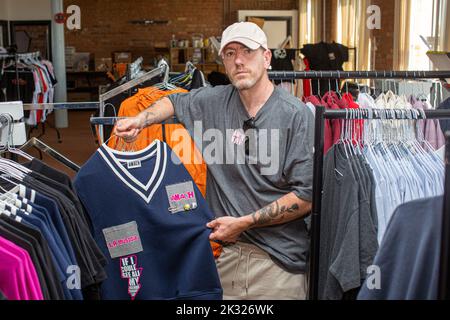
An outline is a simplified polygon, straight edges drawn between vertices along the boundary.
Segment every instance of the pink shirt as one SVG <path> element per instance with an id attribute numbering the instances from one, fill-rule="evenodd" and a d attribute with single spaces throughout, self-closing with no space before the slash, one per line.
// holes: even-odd
<path id="1" fill-rule="evenodd" d="M 27 251 L 7 240 L 1 237 L 0 238 L 0 283 L 4 282 L 9 284 L 6 289 L 0 284 L 0 287 L 8 299 L 13 300 L 43 300 L 43 296 L 38 277 L 35 268 Z M 10 282 L 7 278 L 14 274 Z M 7 292 L 11 292 L 11 299 L 9 296 Z"/>

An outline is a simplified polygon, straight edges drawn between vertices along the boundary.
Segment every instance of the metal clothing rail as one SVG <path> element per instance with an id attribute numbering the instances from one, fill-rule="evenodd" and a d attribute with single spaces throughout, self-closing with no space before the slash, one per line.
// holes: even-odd
<path id="1" fill-rule="evenodd" d="M 450 78 L 450 71 L 269 71 L 269 78 L 272 80 L 284 80 L 307 79 L 446 79 Z"/>
<path id="2" fill-rule="evenodd" d="M 47 145 L 35 137 L 31 137 L 25 144 L 20 147 L 20 150 L 25 150 L 31 147 L 34 147 L 43 152 L 49 155 L 53 158 L 76 172 L 80 171 L 80 166 L 75 163 L 51 147 Z"/>
<path id="3" fill-rule="evenodd" d="M 59 110 L 63 109 L 68 110 L 86 110 L 99 109 L 101 103 L 97 102 L 60 102 L 56 103 L 37 103 L 23 104 L 24 111 L 43 110 Z"/>
<path id="4" fill-rule="evenodd" d="M 164 78 L 168 78 L 169 68 L 168 64 L 163 59 L 160 63 L 158 68 L 152 70 L 137 78 L 131 80 L 99 96 L 99 116 L 102 117 L 104 116 L 105 104 L 106 101 L 116 96 L 121 93 L 126 91 L 157 76 L 164 75 Z M 103 131 L 103 127 L 100 125 L 99 130 L 100 141 L 104 141 Z"/>
<path id="5" fill-rule="evenodd" d="M 314 146 L 313 189 L 313 194 L 311 220 L 311 232 L 309 278 L 309 300 L 318 300 L 318 285 L 320 242 L 320 227 L 323 184 L 324 137 L 325 119 L 344 119 L 349 115 L 343 110 L 327 110 L 326 112 L 324 107 L 316 107 Z M 429 78 L 427 79 L 439 78 L 441 79 L 450 78 L 450 71 L 360 71 L 352 72 L 330 71 L 314 71 L 312 72 L 272 72 L 272 76 L 281 76 L 276 79 L 284 79 L 289 80 L 307 78 L 312 79 L 341 78 L 339 79 L 352 78 L 360 78 L 371 79 L 375 78 L 386 79 L 399 78 L 406 79 Z M 450 110 L 430 110 L 425 112 L 426 118 L 450 118 Z M 412 119 L 400 111 L 396 117 L 398 119 Z M 369 120 L 368 114 L 362 114 L 357 119 L 365 119 Z M 450 233 L 450 229 L 445 231 Z M 375 117 L 369 118 L 374 120 Z"/>
<path id="6" fill-rule="evenodd" d="M 23 104 L 24 109 L 25 111 L 42 110 L 59 110 L 63 109 L 72 110 L 98 109 L 100 106 L 100 102 L 60 102 L 56 103 L 49 103 Z"/>
<path id="7" fill-rule="evenodd" d="M 117 121 L 119 120 L 129 118 L 127 117 L 91 117 L 89 122 L 93 125 L 105 125 L 114 126 Z M 160 124 L 178 124 L 180 123 L 175 116 L 170 119 L 165 120 Z"/>

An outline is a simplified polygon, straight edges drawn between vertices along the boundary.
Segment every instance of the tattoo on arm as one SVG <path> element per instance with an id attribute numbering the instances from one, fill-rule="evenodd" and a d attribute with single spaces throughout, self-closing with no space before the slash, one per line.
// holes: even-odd
<path id="1" fill-rule="evenodd" d="M 153 108 L 155 104 L 156 103 L 153 103 L 147 108 L 143 111 L 142 112 L 144 116 L 144 127 L 147 127 L 155 123 L 155 121 L 157 118 L 157 114 L 154 110 Z"/>
<path id="2" fill-rule="evenodd" d="M 145 117 L 144 126 L 146 127 L 152 124 L 153 124 L 154 119 L 156 118 L 156 114 L 154 112 L 147 109 L 146 114 L 145 112 Z"/>
<path id="3" fill-rule="evenodd" d="M 274 204 L 271 204 L 252 214 L 253 225 L 264 225 L 268 223 L 283 219 L 285 215 L 291 214 L 295 214 L 299 208 L 299 204 L 294 204 L 290 207 L 282 206 L 281 209 L 277 200 Z"/>

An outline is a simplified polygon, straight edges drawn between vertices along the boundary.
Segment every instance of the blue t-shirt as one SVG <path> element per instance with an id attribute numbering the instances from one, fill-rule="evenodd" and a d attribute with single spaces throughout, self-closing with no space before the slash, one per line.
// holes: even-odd
<path id="1" fill-rule="evenodd" d="M 126 153 L 113 150 L 104 145 L 91 157 L 78 173 L 74 182 L 75 188 L 92 222 L 95 241 L 107 257 L 108 263 L 106 270 L 108 277 L 102 284 L 102 299 L 130 299 L 134 300 L 159 299 L 222 299 L 222 291 L 209 239 L 210 230 L 205 226 L 214 217 L 192 179 L 185 168 L 165 143 L 155 140 L 150 146 L 140 152 Z"/>
<path id="2" fill-rule="evenodd" d="M 438 298 L 438 292 L 442 226 L 443 206 L 443 197 L 439 196 L 405 203 L 396 209 L 389 223 L 382 241 L 373 263 L 373 267 L 358 295 L 358 300 L 434 300 Z"/>

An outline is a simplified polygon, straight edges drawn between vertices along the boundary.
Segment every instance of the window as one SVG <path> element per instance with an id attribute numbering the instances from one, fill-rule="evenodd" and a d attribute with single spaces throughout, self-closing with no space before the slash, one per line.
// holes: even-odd
<path id="1" fill-rule="evenodd" d="M 438 51 L 446 49 L 445 39 L 447 35 L 446 30 L 447 25 L 446 18 L 447 4 L 449 0 L 396 0 L 396 28 L 395 26 L 394 68 L 402 70 L 431 70 L 433 67 L 430 60 L 426 55 L 427 51 Z"/>
<path id="2" fill-rule="evenodd" d="M 439 0 L 413 0 L 411 3 L 411 9 L 409 43 L 409 49 L 408 70 L 430 70 L 432 66 L 431 62 L 426 54 L 428 50 L 438 51 L 443 49 L 442 36 L 445 23 L 444 10 L 447 1 L 443 0 L 437 1 Z"/>
<path id="3" fill-rule="evenodd" d="M 344 70 L 371 70 L 371 31 L 366 27 L 367 15 L 367 9 L 370 4 L 370 0 L 338 0 L 336 31 L 335 36 L 337 42 L 349 47 L 349 61 L 344 66 Z"/>
<path id="4" fill-rule="evenodd" d="M 306 44 L 311 44 L 319 42 L 321 38 L 322 30 L 322 19 L 321 15 L 322 11 L 322 0 L 299 0 L 298 9 L 299 7 L 299 48 L 301 48 Z"/>

